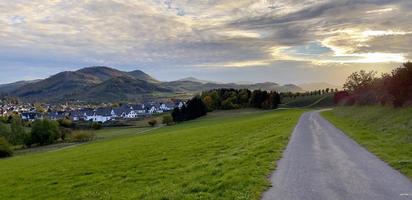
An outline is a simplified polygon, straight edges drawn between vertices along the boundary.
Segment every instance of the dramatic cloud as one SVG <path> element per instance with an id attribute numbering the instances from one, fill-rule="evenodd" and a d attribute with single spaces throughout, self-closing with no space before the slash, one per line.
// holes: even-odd
<path id="1" fill-rule="evenodd" d="M 364 68 L 386 71 L 412 58 L 412 23 L 410 11 L 412 7 L 412 2 L 408 0 L 286 0 L 282 1 L 268 0 L 207 0 L 201 1 L 181 0 L 35 0 L 0 1 L 0 71 L 0 84 L 29 77 L 37 78 L 47 76 L 59 70 L 69 70 L 92 65 L 108 65 L 127 70 L 138 68 L 151 72 L 160 79 L 172 80 L 186 75 L 209 74 L 209 79 L 216 79 L 215 73 L 228 74 L 229 70 L 232 76 L 220 79 L 233 82 L 241 77 L 249 81 L 281 81 L 288 82 L 319 81 L 323 76 L 315 76 L 312 72 L 323 74 L 330 73 L 330 77 L 337 77 L 332 82 L 341 83 L 344 78 L 340 72 L 344 69 L 354 70 Z M 283 74 L 300 74 L 305 73 L 309 76 L 295 81 L 293 75 L 288 76 L 290 81 L 266 75 L 280 70 Z M 247 72 L 255 76 L 249 78 L 241 73 Z"/>

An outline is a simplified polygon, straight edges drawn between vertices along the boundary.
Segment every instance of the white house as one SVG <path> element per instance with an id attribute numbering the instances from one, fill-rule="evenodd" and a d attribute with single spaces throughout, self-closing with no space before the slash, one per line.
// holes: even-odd
<path id="1" fill-rule="evenodd" d="M 92 115 L 89 114 L 91 113 L 85 113 L 85 118 L 87 121 L 100 122 L 104 123 L 108 121 L 112 120 L 113 117 L 111 111 L 112 111 L 111 109 L 103 108 L 99 108 L 94 111 Z"/>

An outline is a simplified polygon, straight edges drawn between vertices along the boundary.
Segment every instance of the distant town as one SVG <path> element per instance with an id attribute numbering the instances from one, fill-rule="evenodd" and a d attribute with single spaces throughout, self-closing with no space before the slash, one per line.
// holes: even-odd
<path id="1" fill-rule="evenodd" d="M 69 119 L 74 122 L 79 121 L 88 121 L 104 123 L 110 121 L 125 120 L 129 120 L 172 111 L 175 108 L 180 108 L 184 105 L 184 101 L 180 100 L 175 100 L 171 102 L 163 103 L 165 102 L 150 102 L 139 104 L 111 104 L 89 105 L 74 105 L 64 104 L 60 105 L 46 104 L 23 103 L 0 100 L 0 116 L 4 116 L 19 115 L 23 121 L 34 121 L 38 119 L 48 119 L 52 120 Z"/>

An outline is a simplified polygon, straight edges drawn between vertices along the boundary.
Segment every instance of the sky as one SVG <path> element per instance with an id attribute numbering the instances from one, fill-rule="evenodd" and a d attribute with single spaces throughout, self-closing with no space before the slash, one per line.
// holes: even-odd
<path id="1" fill-rule="evenodd" d="M 0 1 L 0 83 L 43 78 L 62 71 L 71 71 L 90 66 L 108 66 L 127 71 L 140 69 L 160 80 L 168 81 L 190 76 L 208 80 L 224 82 L 236 82 L 240 81 L 290 83 L 326 82 L 337 85 L 342 84 L 350 73 L 359 70 L 375 70 L 381 73 L 390 71 L 402 63 L 412 59 L 412 0 L 407 0 L 15 0 L 11 1 Z"/>

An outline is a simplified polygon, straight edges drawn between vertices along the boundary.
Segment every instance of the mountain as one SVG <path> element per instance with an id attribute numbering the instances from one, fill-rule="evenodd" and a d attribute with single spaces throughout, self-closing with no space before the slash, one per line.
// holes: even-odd
<path id="1" fill-rule="evenodd" d="M 295 85 L 280 85 L 275 83 L 269 82 L 249 84 L 223 83 L 218 83 L 201 80 L 191 77 L 175 81 L 167 82 L 162 82 L 155 79 L 142 71 L 138 70 L 126 72 L 103 66 L 85 68 L 75 71 L 67 71 L 56 74 L 45 79 L 31 82 L 17 82 L 9 85 L 6 92 L 10 95 L 19 97 L 23 100 L 31 102 L 39 101 L 44 102 L 65 102 L 69 101 L 96 102 L 131 101 L 143 101 L 170 96 L 192 95 L 207 90 L 219 88 L 230 88 L 239 89 L 246 88 L 252 90 L 260 89 L 263 90 L 273 90 L 281 92 L 299 92 L 303 90 Z"/>
<path id="2" fill-rule="evenodd" d="M 315 83 L 310 83 L 300 84 L 299 87 L 306 91 L 309 91 L 320 90 L 328 88 L 333 89 L 338 88 L 336 89 L 341 89 L 341 86 L 338 86 L 323 82 L 313 82 Z"/>
<path id="3" fill-rule="evenodd" d="M 20 81 L 12 83 L 4 84 L 0 84 L 0 93 L 8 93 L 13 91 L 16 90 L 16 89 L 28 84 L 34 83 L 39 81 L 41 80 L 33 80 L 29 81 Z"/>
<path id="4" fill-rule="evenodd" d="M 126 92 L 129 96 L 138 95 L 143 93 L 164 92 L 171 92 L 171 90 L 160 86 L 155 79 L 140 71 L 126 72 L 121 71 L 107 67 L 102 66 L 85 68 L 75 71 L 67 71 L 59 73 L 50 77 L 31 84 L 26 84 L 10 92 L 11 95 L 17 96 L 28 101 L 43 101 L 50 102 L 73 101 L 81 100 L 82 101 L 119 100 L 123 98 L 123 100 L 129 99 L 121 94 Z"/>
<path id="5" fill-rule="evenodd" d="M 203 83 L 190 81 L 186 81 L 178 80 L 179 81 L 165 82 L 163 84 L 164 86 L 173 87 L 176 91 L 181 92 L 200 92 L 205 90 L 209 90 L 219 88 L 226 88 L 243 89 L 258 90 L 256 89 L 264 90 L 268 90 L 282 92 L 302 92 L 303 90 L 297 86 L 292 84 L 288 85 L 280 85 L 276 83 L 270 82 L 259 83 L 249 84 L 224 83 L 210 83 L 212 82 Z"/>
<path id="6" fill-rule="evenodd" d="M 93 99 L 93 101 L 104 102 L 118 101 L 131 100 L 137 100 L 135 101 L 143 100 L 142 95 L 150 96 L 155 92 L 165 93 L 169 93 L 174 92 L 170 89 L 162 86 L 158 84 L 153 83 L 149 81 L 137 79 L 133 77 L 123 76 L 110 79 L 102 83 L 86 89 L 91 92 L 88 92 L 78 97 L 80 99 Z"/>
<path id="7" fill-rule="evenodd" d="M 209 83 L 218 83 L 216 82 L 210 81 L 198 79 L 194 77 L 187 77 L 182 79 L 176 80 L 179 81 L 184 81 L 195 82 L 204 84 Z"/>
<path id="8" fill-rule="evenodd" d="M 140 70 L 136 70 L 134 71 L 128 72 L 128 74 L 137 79 L 153 83 L 159 83 L 161 82 L 155 79 L 149 75 Z"/>

